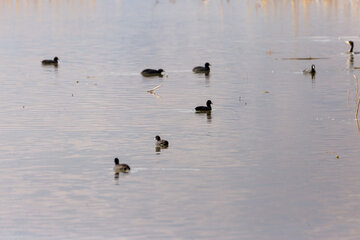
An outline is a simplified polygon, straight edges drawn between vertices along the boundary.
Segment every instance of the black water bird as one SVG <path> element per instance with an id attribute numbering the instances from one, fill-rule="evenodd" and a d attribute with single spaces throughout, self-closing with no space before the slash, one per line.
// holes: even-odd
<path id="1" fill-rule="evenodd" d="M 207 100 L 206 105 L 207 106 L 199 106 L 195 108 L 196 112 L 208 112 L 212 110 L 211 104 L 214 104 L 210 101 L 212 100 Z"/>
<path id="2" fill-rule="evenodd" d="M 166 140 L 160 138 L 160 136 L 156 136 L 155 138 L 156 142 L 156 144 L 155 142 L 156 147 L 167 148 L 169 146 L 169 142 Z"/>
<path id="3" fill-rule="evenodd" d="M 127 173 L 131 170 L 130 169 L 129 165 L 121 163 L 120 165 L 119 160 L 120 159 L 116 158 L 114 160 L 115 165 L 114 168 L 114 172 L 117 174 L 121 172 L 123 173 Z"/>
<path id="4" fill-rule="evenodd" d="M 42 61 L 42 64 L 45 65 L 58 65 L 59 58 L 58 57 L 54 57 L 54 58 L 53 60 L 49 59 L 51 60 L 47 59 Z"/>
<path id="5" fill-rule="evenodd" d="M 303 70 L 303 74 L 307 75 L 311 75 L 312 80 L 315 80 L 316 71 L 315 69 L 315 65 L 311 65 L 311 67 L 312 68 Z"/>
<path id="6" fill-rule="evenodd" d="M 162 77 L 163 75 L 164 70 L 162 69 L 157 69 L 159 70 L 153 69 L 146 69 L 142 71 L 141 74 L 145 77 L 150 77 L 157 76 Z"/>
<path id="7" fill-rule="evenodd" d="M 205 65 L 206 66 L 200 66 L 194 67 L 192 71 L 195 73 L 203 73 L 208 74 L 210 71 L 210 67 L 208 66 L 211 66 L 210 63 L 206 62 Z"/>
<path id="8" fill-rule="evenodd" d="M 315 67 L 314 63 L 313 66 L 312 64 L 310 69 L 307 69 L 303 70 L 303 73 L 306 74 L 315 74 L 316 72 Z"/>
<path id="9" fill-rule="evenodd" d="M 346 41 L 347 44 L 351 46 L 350 47 L 349 53 L 352 54 L 360 54 L 360 52 L 354 52 L 353 50 L 354 46 L 354 42 L 352 41 Z"/>

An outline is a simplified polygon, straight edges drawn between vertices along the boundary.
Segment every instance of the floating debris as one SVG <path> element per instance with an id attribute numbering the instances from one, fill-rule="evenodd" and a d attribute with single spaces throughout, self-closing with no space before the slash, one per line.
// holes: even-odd
<path id="1" fill-rule="evenodd" d="M 271 93 L 268 91 L 264 91 L 265 94 Z"/>
<path id="2" fill-rule="evenodd" d="M 160 96 L 154 92 L 154 91 L 162 86 L 162 84 L 161 84 L 157 86 L 152 89 L 148 90 L 147 92 L 151 94 L 157 98 L 161 98 L 161 96 Z"/>
<path id="3" fill-rule="evenodd" d="M 315 57 L 316 58 L 312 57 L 294 57 L 292 58 L 280 58 L 280 60 L 317 60 L 328 59 L 330 58 Z M 276 60 L 278 60 L 277 58 Z"/>
<path id="4" fill-rule="evenodd" d="M 239 96 L 239 101 L 240 103 L 244 103 L 244 105 L 247 105 L 247 102 L 243 100 L 241 96 Z"/>
<path id="5" fill-rule="evenodd" d="M 154 94 L 154 91 L 162 86 L 162 84 L 161 84 L 157 86 L 152 89 L 148 90 L 147 92 L 152 94 L 153 92 Z"/>
<path id="6" fill-rule="evenodd" d="M 280 52 L 275 52 L 270 49 L 266 52 L 268 54 L 266 55 L 270 55 L 269 56 L 273 54 L 279 53 Z"/>
<path id="7" fill-rule="evenodd" d="M 336 153 L 337 152 L 332 151 L 328 151 L 325 153 L 330 154 L 336 154 L 335 156 L 337 160 L 338 159 L 341 157 L 337 154 Z"/>

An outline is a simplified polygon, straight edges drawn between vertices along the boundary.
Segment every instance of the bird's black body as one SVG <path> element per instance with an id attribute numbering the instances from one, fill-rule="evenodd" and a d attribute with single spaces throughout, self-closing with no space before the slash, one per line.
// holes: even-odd
<path id="1" fill-rule="evenodd" d="M 44 65 L 58 65 L 59 58 L 58 57 L 54 57 L 54 59 L 52 60 L 43 60 L 42 63 Z"/>
<path id="2" fill-rule="evenodd" d="M 316 73 L 315 66 L 314 64 L 313 64 L 310 69 L 311 70 L 307 69 L 303 70 L 303 73 L 311 74 L 315 74 Z"/>
<path id="3" fill-rule="evenodd" d="M 195 73 L 204 73 L 208 74 L 210 71 L 210 66 L 209 68 L 210 64 L 207 62 L 206 61 L 205 66 L 200 66 L 194 67 L 192 71 Z"/>
<path id="4" fill-rule="evenodd" d="M 210 101 L 212 100 L 207 100 L 206 105 L 207 106 L 199 106 L 195 108 L 196 112 L 208 112 L 212 110 L 211 104 L 214 104 Z"/>
<path id="5" fill-rule="evenodd" d="M 127 173 L 131 170 L 130 169 L 129 165 L 125 164 L 121 164 L 120 165 L 119 160 L 120 159 L 116 158 L 114 160 L 115 165 L 114 168 L 114 172 L 117 173 L 121 172 L 126 173 Z"/>
<path id="6" fill-rule="evenodd" d="M 156 142 L 156 146 L 158 147 L 167 148 L 169 146 L 169 142 L 166 140 L 161 139 L 160 136 L 156 136 L 155 138 Z"/>
<path id="7" fill-rule="evenodd" d="M 157 76 L 162 77 L 162 73 L 165 71 L 162 69 L 157 69 L 159 70 L 153 69 L 146 69 L 142 71 L 141 74 L 145 77 L 150 77 Z"/>

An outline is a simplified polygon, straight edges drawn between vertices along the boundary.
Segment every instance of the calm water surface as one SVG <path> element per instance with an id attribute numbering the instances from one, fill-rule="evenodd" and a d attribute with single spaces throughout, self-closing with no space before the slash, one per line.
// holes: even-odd
<path id="1" fill-rule="evenodd" d="M 239 0 L 177 1 L 73 0 L 67 1 L 3 0 L 0 4 L 0 239 L 246 239 L 250 240 L 309 239 L 357 239 L 360 234 L 360 134 L 355 119 L 356 82 L 353 75 L 359 76 L 360 56 L 349 56 L 346 40 L 355 41 L 355 50 L 360 51 L 360 2 L 355 0 L 333 1 L 291 1 L 283 0 L 255 1 Z M 112 169 L 114 156 L 133 167 L 131 173 L 115 178 Z M 165 68 L 169 77 L 144 79 L 139 73 L 143 68 Z M 210 77 L 191 73 L 192 68 L 207 61 L 213 64 Z M 212 99 L 214 109 L 211 115 L 193 113 L 194 106 L 205 104 L 207 99 Z M 153 139 L 156 134 L 170 141 L 169 148 L 156 153 Z M 55 57 L 61 58 L 59 68 L 41 66 L 40 60 Z M 314 79 L 301 72 L 312 64 L 316 65 L 317 73 Z M 316 60 L 285 60 L 306 57 L 321 58 Z M 161 84 L 153 96 L 146 91 Z"/>

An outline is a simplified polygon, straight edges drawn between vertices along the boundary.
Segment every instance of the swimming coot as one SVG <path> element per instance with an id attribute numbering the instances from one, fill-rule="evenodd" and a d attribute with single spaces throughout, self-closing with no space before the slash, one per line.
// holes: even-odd
<path id="1" fill-rule="evenodd" d="M 208 66 L 212 66 L 207 62 L 206 62 L 204 67 L 202 66 L 198 66 L 193 68 L 193 72 L 196 73 L 209 73 L 210 71 L 210 67 Z"/>
<path id="2" fill-rule="evenodd" d="M 116 158 L 114 160 L 115 163 L 114 170 L 115 173 L 121 173 L 119 172 L 128 173 L 130 171 L 130 167 L 126 164 L 121 164 L 120 165 L 119 160 L 120 159 Z"/>
<path id="3" fill-rule="evenodd" d="M 314 63 L 313 66 L 312 64 L 310 69 L 307 69 L 303 70 L 303 73 L 308 74 L 315 74 L 316 72 L 315 67 Z"/>
<path id="4" fill-rule="evenodd" d="M 154 144 L 158 147 L 167 148 L 169 146 L 169 142 L 166 140 L 161 139 L 160 136 L 157 136 L 155 137 L 156 143 Z"/>
<path id="5" fill-rule="evenodd" d="M 142 71 L 141 74 L 145 77 L 150 77 L 157 76 L 161 77 L 164 75 L 162 75 L 164 71 L 163 69 L 157 69 L 159 70 L 151 69 L 146 69 Z"/>
<path id="6" fill-rule="evenodd" d="M 198 112 L 208 112 L 212 110 L 211 104 L 214 104 L 210 101 L 212 100 L 207 100 L 206 105 L 207 106 L 199 106 L 194 109 Z"/>
<path id="7" fill-rule="evenodd" d="M 59 58 L 58 57 L 54 57 L 54 59 L 52 60 L 43 60 L 42 63 L 44 65 L 58 65 Z"/>

